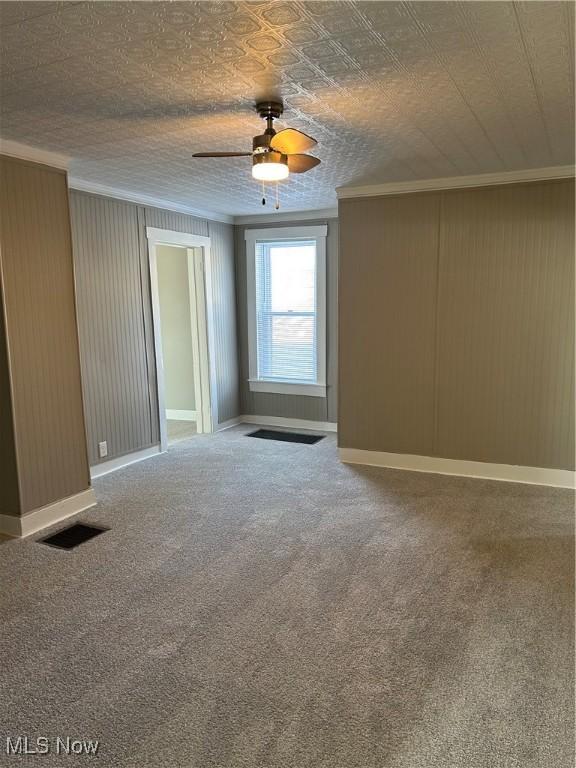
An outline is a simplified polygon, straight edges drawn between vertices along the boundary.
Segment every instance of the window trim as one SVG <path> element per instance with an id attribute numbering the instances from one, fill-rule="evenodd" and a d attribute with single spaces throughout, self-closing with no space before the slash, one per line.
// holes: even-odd
<path id="1" fill-rule="evenodd" d="M 245 230 L 247 269 L 248 349 L 249 347 L 249 376 L 248 380 L 250 391 L 261 392 L 326 397 L 326 247 L 327 225 L 315 226 L 292 226 Z M 297 382 L 258 378 L 256 314 L 256 243 L 260 241 L 270 242 L 275 240 L 282 241 L 307 240 L 316 240 L 316 328 L 318 369 L 316 382 Z"/>

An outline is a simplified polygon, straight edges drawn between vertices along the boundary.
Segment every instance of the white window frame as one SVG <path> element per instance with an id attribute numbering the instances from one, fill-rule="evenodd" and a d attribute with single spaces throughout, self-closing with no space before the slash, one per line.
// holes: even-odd
<path id="1" fill-rule="evenodd" d="M 248 336 L 249 356 L 249 387 L 252 392 L 259 392 L 326 397 L 326 247 L 327 225 L 318 226 L 289 226 L 283 227 L 245 230 L 247 266 Z M 275 240 L 283 242 L 300 240 L 307 241 L 314 240 L 316 244 L 316 315 L 317 363 L 317 381 L 313 383 L 300 383 L 291 381 L 271 380 L 258 378 L 256 301 L 256 243 L 263 241 L 267 242 Z"/>

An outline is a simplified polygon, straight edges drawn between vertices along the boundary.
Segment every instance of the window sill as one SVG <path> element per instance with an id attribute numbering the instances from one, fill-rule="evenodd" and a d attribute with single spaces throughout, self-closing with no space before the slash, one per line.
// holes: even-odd
<path id="1" fill-rule="evenodd" d="M 264 380 L 248 379 L 250 391 L 255 392 L 300 395 L 318 397 L 326 397 L 326 385 L 322 384 L 299 383 L 268 380 Z"/>

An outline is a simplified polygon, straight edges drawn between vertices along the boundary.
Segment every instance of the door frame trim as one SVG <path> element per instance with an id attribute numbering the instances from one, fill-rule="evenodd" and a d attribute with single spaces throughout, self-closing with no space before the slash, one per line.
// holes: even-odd
<path id="1" fill-rule="evenodd" d="M 157 264 L 157 247 L 161 245 L 180 247 L 187 250 L 192 339 L 193 353 L 196 353 L 199 364 L 194 366 L 195 394 L 197 401 L 197 430 L 200 434 L 213 432 L 218 420 L 217 393 L 217 379 L 215 367 L 214 328 L 214 307 L 212 299 L 212 277 L 211 238 L 203 236 L 151 227 L 146 227 L 148 250 L 157 387 L 157 396 L 161 451 L 165 451 L 168 445 L 166 420 L 164 372 L 160 326 L 160 311 Z"/>

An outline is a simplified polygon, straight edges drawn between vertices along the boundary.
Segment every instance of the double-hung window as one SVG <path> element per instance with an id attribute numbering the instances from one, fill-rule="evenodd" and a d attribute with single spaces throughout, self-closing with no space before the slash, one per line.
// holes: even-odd
<path id="1" fill-rule="evenodd" d="M 326 226 L 288 227 L 258 230 L 246 230 L 248 269 L 249 373 L 249 384 L 252 391 L 321 396 L 326 396 L 326 287 L 325 250 Z"/>

